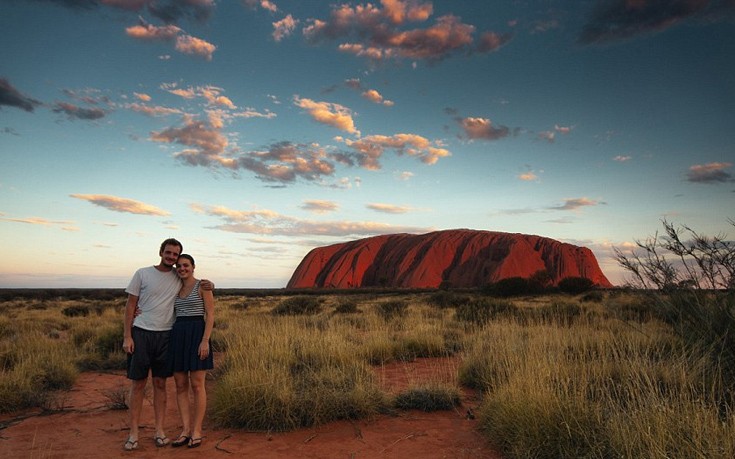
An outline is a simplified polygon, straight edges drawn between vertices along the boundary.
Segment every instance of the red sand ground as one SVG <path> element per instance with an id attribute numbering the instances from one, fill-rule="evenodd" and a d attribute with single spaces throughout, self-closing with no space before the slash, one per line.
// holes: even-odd
<path id="1" fill-rule="evenodd" d="M 128 388 L 128 380 L 122 374 L 83 373 L 73 389 L 60 398 L 62 411 L 45 415 L 37 410 L 0 416 L 0 458 L 68 458 L 127 457 L 146 458 L 193 457 L 308 458 L 499 458 L 477 430 L 478 421 L 467 417 L 467 409 L 477 410 L 479 399 L 470 391 L 464 393 L 462 405 L 455 410 L 430 413 L 419 411 L 400 412 L 399 416 L 380 416 L 371 420 L 341 421 L 285 433 L 247 432 L 234 429 L 215 429 L 205 420 L 205 437 L 202 446 L 196 449 L 163 447 L 158 449 L 153 442 L 153 412 L 150 396 L 144 401 L 143 422 L 139 450 L 124 452 L 122 446 L 127 436 L 127 411 L 109 409 L 109 392 Z M 420 359 L 414 362 L 386 365 L 376 371 L 386 390 L 395 392 L 420 381 L 448 378 L 455 367 L 452 361 L 439 359 Z M 168 381 L 167 434 L 173 439 L 180 432 L 173 380 Z"/>

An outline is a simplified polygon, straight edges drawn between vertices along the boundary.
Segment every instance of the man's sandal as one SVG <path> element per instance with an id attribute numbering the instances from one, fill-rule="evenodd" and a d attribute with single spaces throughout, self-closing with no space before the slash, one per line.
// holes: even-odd
<path id="1" fill-rule="evenodd" d="M 124 449 L 125 451 L 129 451 L 136 450 L 138 447 L 138 441 L 136 440 L 131 440 L 129 437 L 126 442 L 124 444 Z"/>
<path id="2" fill-rule="evenodd" d="M 154 439 L 156 447 L 162 447 L 167 446 L 170 442 L 170 440 L 165 436 L 161 437 L 157 435 Z"/>

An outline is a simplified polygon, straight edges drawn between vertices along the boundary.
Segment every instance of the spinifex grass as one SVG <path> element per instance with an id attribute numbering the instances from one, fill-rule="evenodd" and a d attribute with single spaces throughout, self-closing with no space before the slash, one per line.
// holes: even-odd
<path id="1" fill-rule="evenodd" d="M 734 306 L 731 298 L 712 311 L 723 313 L 709 318 L 698 311 L 710 311 L 708 302 L 692 305 L 686 296 L 671 305 L 679 315 L 664 314 L 660 305 L 677 298 L 664 297 L 657 303 L 635 293 L 606 292 L 589 301 L 568 295 L 528 296 L 486 301 L 481 295 L 463 291 L 461 301 L 418 293 L 348 296 L 319 294 L 321 310 L 311 315 L 279 316 L 271 312 L 285 297 L 262 295 L 257 297 L 216 295 L 214 345 L 217 355 L 209 417 L 223 425 L 260 430 L 286 430 L 340 419 L 370 416 L 392 408 L 398 392 L 410 407 L 433 406 L 437 393 L 455 403 L 456 379 L 440 380 L 444 385 L 439 392 L 426 390 L 438 380 L 416 378 L 404 389 L 387 391 L 373 365 L 407 365 L 419 357 L 451 357 L 460 384 L 482 390 L 483 400 L 476 414 L 487 439 L 507 457 L 656 457 L 735 458 L 732 367 L 724 348 Z M 118 360 L 123 301 L 93 302 L 84 298 L 64 301 L 41 298 L 0 303 L 0 412 L 31 406 L 45 406 L 52 390 L 68 388 L 76 373 L 75 363 L 84 369 Z M 684 333 L 682 324 L 710 334 Z M 460 309 L 470 303 L 474 309 Z"/>
<path id="2" fill-rule="evenodd" d="M 476 337 L 460 370 L 461 381 L 485 389 L 486 395 L 480 410 L 481 424 L 489 440 L 508 458 L 535 457 L 735 457 L 735 426 L 730 408 L 723 409 L 721 396 L 722 382 L 706 359 L 687 350 L 669 328 L 658 322 L 651 322 L 635 328 L 620 321 L 603 320 L 587 315 L 583 319 L 561 326 L 550 325 L 547 316 L 537 323 L 521 324 L 510 321 L 491 323 Z"/>
<path id="3" fill-rule="evenodd" d="M 385 397 L 376 384 L 374 374 L 367 364 L 358 357 L 355 347 L 340 331 L 330 328 L 319 330 L 308 319 L 297 317 L 282 317 L 252 316 L 246 321 L 239 321 L 230 324 L 228 337 L 226 369 L 216 388 L 211 407 L 212 417 L 221 425 L 261 430 L 286 430 L 318 424 L 337 419 L 366 417 L 380 412 L 386 405 Z"/>

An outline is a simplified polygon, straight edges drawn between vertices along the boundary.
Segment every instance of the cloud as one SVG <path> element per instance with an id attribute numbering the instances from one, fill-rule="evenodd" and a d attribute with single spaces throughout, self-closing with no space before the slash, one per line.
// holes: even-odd
<path id="1" fill-rule="evenodd" d="M 570 134 L 573 128 L 572 126 L 563 126 L 555 125 L 553 130 L 543 131 L 537 134 L 537 139 L 544 140 L 550 143 L 554 143 L 556 139 L 556 134 L 558 133 L 564 135 Z"/>
<path id="2" fill-rule="evenodd" d="M 404 171 L 396 173 L 397 179 L 405 181 L 409 180 L 414 177 L 415 173 L 408 171 Z"/>
<path id="3" fill-rule="evenodd" d="M 319 213 L 319 214 L 336 211 L 339 207 L 338 204 L 332 201 L 322 200 L 306 200 L 301 206 L 301 208 L 310 212 Z"/>
<path id="4" fill-rule="evenodd" d="M 11 85 L 9 81 L 4 78 L 0 78 L 0 108 L 3 106 L 8 106 L 22 109 L 28 112 L 33 112 L 35 107 L 42 104 L 36 100 L 24 95 Z"/>
<path id="5" fill-rule="evenodd" d="M 390 225 L 384 223 L 364 221 L 360 222 L 346 221 L 317 221 L 300 219 L 280 214 L 274 211 L 268 210 L 240 211 L 231 209 L 221 206 L 211 206 L 196 204 L 192 204 L 191 207 L 195 212 L 222 219 L 223 223 L 214 227 L 223 231 L 254 234 L 286 236 L 312 236 L 357 237 L 397 233 L 424 233 L 432 230 L 429 228 Z"/>
<path id="6" fill-rule="evenodd" d="M 555 125 L 554 130 L 559 133 L 565 135 L 570 134 L 573 128 L 572 126 L 563 126 Z"/>
<path id="7" fill-rule="evenodd" d="M 52 109 L 54 113 L 64 113 L 71 119 L 96 120 L 106 116 L 106 111 L 98 108 L 85 108 L 77 106 L 76 105 L 64 102 L 57 102 Z"/>
<path id="8" fill-rule="evenodd" d="M 632 159 L 632 156 L 628 155 L 618 155 L 614 157 L 613 160 L 619 162 L 624 162 L 628 161 Z"/>
<path id="9" fill-rule="evenodd" d="M 177 37 L 175 48 L 176 50 L 185 54 L 195 55 L 206 59 L 207 60 L 212 60 L 212 56 L 216 48 L 216 46 L 204 40 L 188 35 L 185 35 Z"/>
<path id="10" fill-rule="evenodd" d="M 531 171 L 528 171 L 519 175 L 518 174 L 518 178 L 523 181 L 535 181 L 539 178 L 535 173 Z"/>
<path id="11" fill-rule="evenodd" d="M 508 136 L 511 132 L 509 128 L 505 126 L 494 126 L 491 120 L 486 118 L 472 117 L 466 117 L 456 119 L 464 131 L 465 135 L 470 139 L 497 140 Z"/>
<path id="12" fill-rule="evenodd" d="M 447 56 L 450 52 L 471 44 L 474 26 L 461 23 L 460 19 L 454 16 L 449 15 L 438 18 L 436 25 L 426 29 L 420 29 L 399 33 L 385 40 L 383 44 L 396 48 L 399 55 L 414 59 L 437 59 Z"/>
<path id="13" fill-rule="evenodd" d="M 563 211 L 572 210 L 576 210 L 586 206 L 595 206 L 600 205 L 605 203 L 600 201 L 594 200 L 584 197 L 580 198 L 576 198 L 566 199 L 562 205 L 558 206 L 552 206 L 548 209 L 555 210 L 559 210 Z"/>
<path id="14" fill-rule="evenodd" d="M 606 0 L 597 3 L 591 14 L 580 35 L 578 41 L 584 44 L 598 44 L 621 40 L 643 34 L 661 31 L 685 21 L 696 19 L 711 21 L 719 21 L 731 17 L 735 11 L 735 3 L 729 0 Z"/>
<path id="15" fill-rule="evenodd" d="M 0 220 L 19 223 L 42 226 L 62 226 L 62 229 L 71 230 L 75 230 L 76 228 L 68 225 L 73 225 L 74 223 L 70 221 L 58 221 L 50 220 L 40 217 L 16 218 L 10 218 L 0 217 Z"/>
<path id="16" fill-rule="evenodd" d="M 150 139 L 157 142 L 174 143 L 195 148 L 197 153 L 202 153 L 208 156 L 218 155 L 223 152 L 228 145 L 228 139 L 217 129 L 213 128 L 205 123 L 197 120 L 190 116 L 184 116 L 184 126 L 180 128 L 171 127 L 159 132 L 152 132 Z"/>
<path id="17" fill-rule="evenodd" d="M 216 46 L 202 39 L 183 33 L 182 29 L 174 25 L 170 24 L 163 26 L 155 26 L 146 22 L 142 17 L 137 25 L 126 28 L 126 34 L 135 39 L 147 41 L 153 41 L 174 42 L 174 46 L 176 50 L 182 53 L 201 57 L 211 61 L 213 53 L 216 51 Z"/>
<path id="18" fill-rule="evenodd" d="M 734 181 L 732 174 L 724 170 L 732 167 L 732 163 L 724 162 L 713 162 L 711 163 L 690 166 L 687 176 L 687 180 L 696 183 L 706 183 L 708 184 L 730 182 Z"/>
<path id="19" fill-rule="evenodd" d="M 141 215 L 166 216 L 170 215 L 170 213 L 151 205 L 138 201 L 130 199 L 107 195 L 81 194 L 71 194 L 70 197 L 87 201 L 93 204 L 118 212 L 123 212 Z"/>
<path id="20" fill-rule="evenodd" d="M 382 8 L 370 3 L 354 6 L 343 4 L 333 7 L 328 20 L 310 19 L 308 24 L 302 31 L 308 42 L 316 43 L 332 40 L 353 40 L 339 43 L 339 50 L 372 59 L 400 58 L 439 60 L 462 48 L 468 48 L 472 43 L 473 26 L 462 23 L 458 17 L 450 15 L 440 16 L 431 27 L 400 31 L 399 27 L 409 22 L 420 22 L 428 20 L 433 13 L 432 3 L 409 0 L 382 0 Z"/>
<path id="21" fill-rule="evenodd" d="M 276 42 L 279 42 L 292 34 L 299 22 L 298 20 L 293 18 L 294 17 L 290 14 L 278 21 L 272 23 L 274 30 L 272 34 L 273 38 Z"/>
<path id="22" fill-rule="evenodd" d="M 388 106 L 392 106 L 395 104 L 389 100 L 385 100 L 381 94 L 377 90 L 371 89 L 362 93 L 362 97 L 373 102 L 378 104 L 382 104 Z"/>
<path id="23" fill-rule="evenodd" d="M 235 155 L 233 151 L 225 156 L 223 143 L 228 141 L 217 130 L 200 123 L 193 123 L 180 130 L 171 130 L 157 134 L 154 140 L 174 142 L 193 147 L 179 152 L 173 156 L 191 166 L 222 167 L 233 171 L 248 170 L 255 173 L 257 178 L 266 182 L 292 183 L 299 179 L 310 181 L 321 181 L 324 177 L 333 175 L 335 168 L 334 163 L 325 149 L 317 144 L 296 144 L 286 141 L 273 144 L 263 150 L 255 150 Z M 210 145 L 209 140 L 217 141 Z"/>
<path id="24" fill-rule="evenodd" d="M 259 5 L 262 8 L 274 13 L 278 11 L 277 5 L 273 2 L 269 0 L 242 0 L 242 3 L 246 6 L 252 9 L 256 9 Z"/>
<path id="25" fill-rule="evenodd" d="M 554 143 L 555 139 L 555 132 L 551 131 L 543 131 L 539 133 L 538 132 L 537 138 L 541 140 L 544 140 L 550 143 Z"/>
<path id="26" fill-rule="evenodd" d="M 421 136 L 414 134 L 400 133 L 392 136 L 378 135 L 367 136 L 355 141 L 348 139 L 336 139 L 344 141 L 346 145 L 355 151 L 357 155 L 357 161 L 360 166 L 370 170 L 377 170 L 381 168 L 379 160 L 387 148 L 395 150 L 398 155 L 406 154 L 416 157 L 426 164 L 435 164 L 439 158 L 451 156 L 450 152 L 438 141 L 432 142 Z"/>
<path id="27" fill-rule="evenodd" d="M 511 34 L 500 34 L 493 32 L 486 32 L 481 35 L 476 48 L 478 52 L 485 53 L 495 52 L 510 41 L 514 36 Z"/>
<path id="28" fill-rule="evenodd" d="M 320 146 L 316 144 L 296 144 L 289 142 L 281 142 L 271 145 L 266 151 L 252 151 L 240 157 L 234 161 L 233 166 L 237 168 L 243 168 L 255 172 L 258 178 L 265 181 L 286 183 L 293 182 L 299 178 L 310 181 L 318 181 L 324 177 L 333 175 L 335 168 L 333 163 L 329 161 L 327 152 Z"/>
<path id="29" fill-rule="evenodd" d="M 294 95 L 294 105 L 304 109 L 315 121 L 350 133 L 359 135 L 359 131 L 355 127 L 351 110 L 339 104 L 324 102 L 317 102 L 310 99 L 302 98 Z"/>
<path id="30" fill-rule="evenodd" d="M 140 24 L 126 28 L 126 34 L 131 37 L 136 39 L 150 41 L 173 41 L 182 30 L 178 27 L 173 25 L 160 26 L 156 26 L 146 23 L 141 18 L 141 24 Z"/>
<path id="31" fill-rule="evenodd" d="M 144 102 L 149 102 L 153 99 L 152 98 L 150 95 L 143 93 L 136 93 L 134 92 L 133 94 L 135 98 Z"/>
<path id="32" fill-rule="evenodd" d="M 173 115 L 180 115 L 184 113 L 178 109 L 160 106 L 149 106 L 145 104 L 135 103 L 125 105 L 125 107 L 133 111 L 144 114 L 148 116 L 157 117 Z"/>
<path id="33" fill-rule="evenodd" d="M 400 206 L 391 204 L 381 203 L 371 203 L 366 205 L 367 208 L 375 211 L 383 213 L 396 214 L 402 214 L 407 213 L 413 210 L 411 207 L 405 206 Z"/>

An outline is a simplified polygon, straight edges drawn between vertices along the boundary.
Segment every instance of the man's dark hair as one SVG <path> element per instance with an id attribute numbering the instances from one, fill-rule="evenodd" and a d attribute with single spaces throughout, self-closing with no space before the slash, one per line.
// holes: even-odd
<path id="1" fill-rule="evenodd" d="M 183 245 L 177 240 L 173 238 L 169 238 L 165 240 L 164 240 L 161 245 L 160 247 L 159 254 L 162 254 L 164 250 L 167 245 L 172 245 L 177 246 L 180 248 L 180 252 L 183 252 Z"/>

